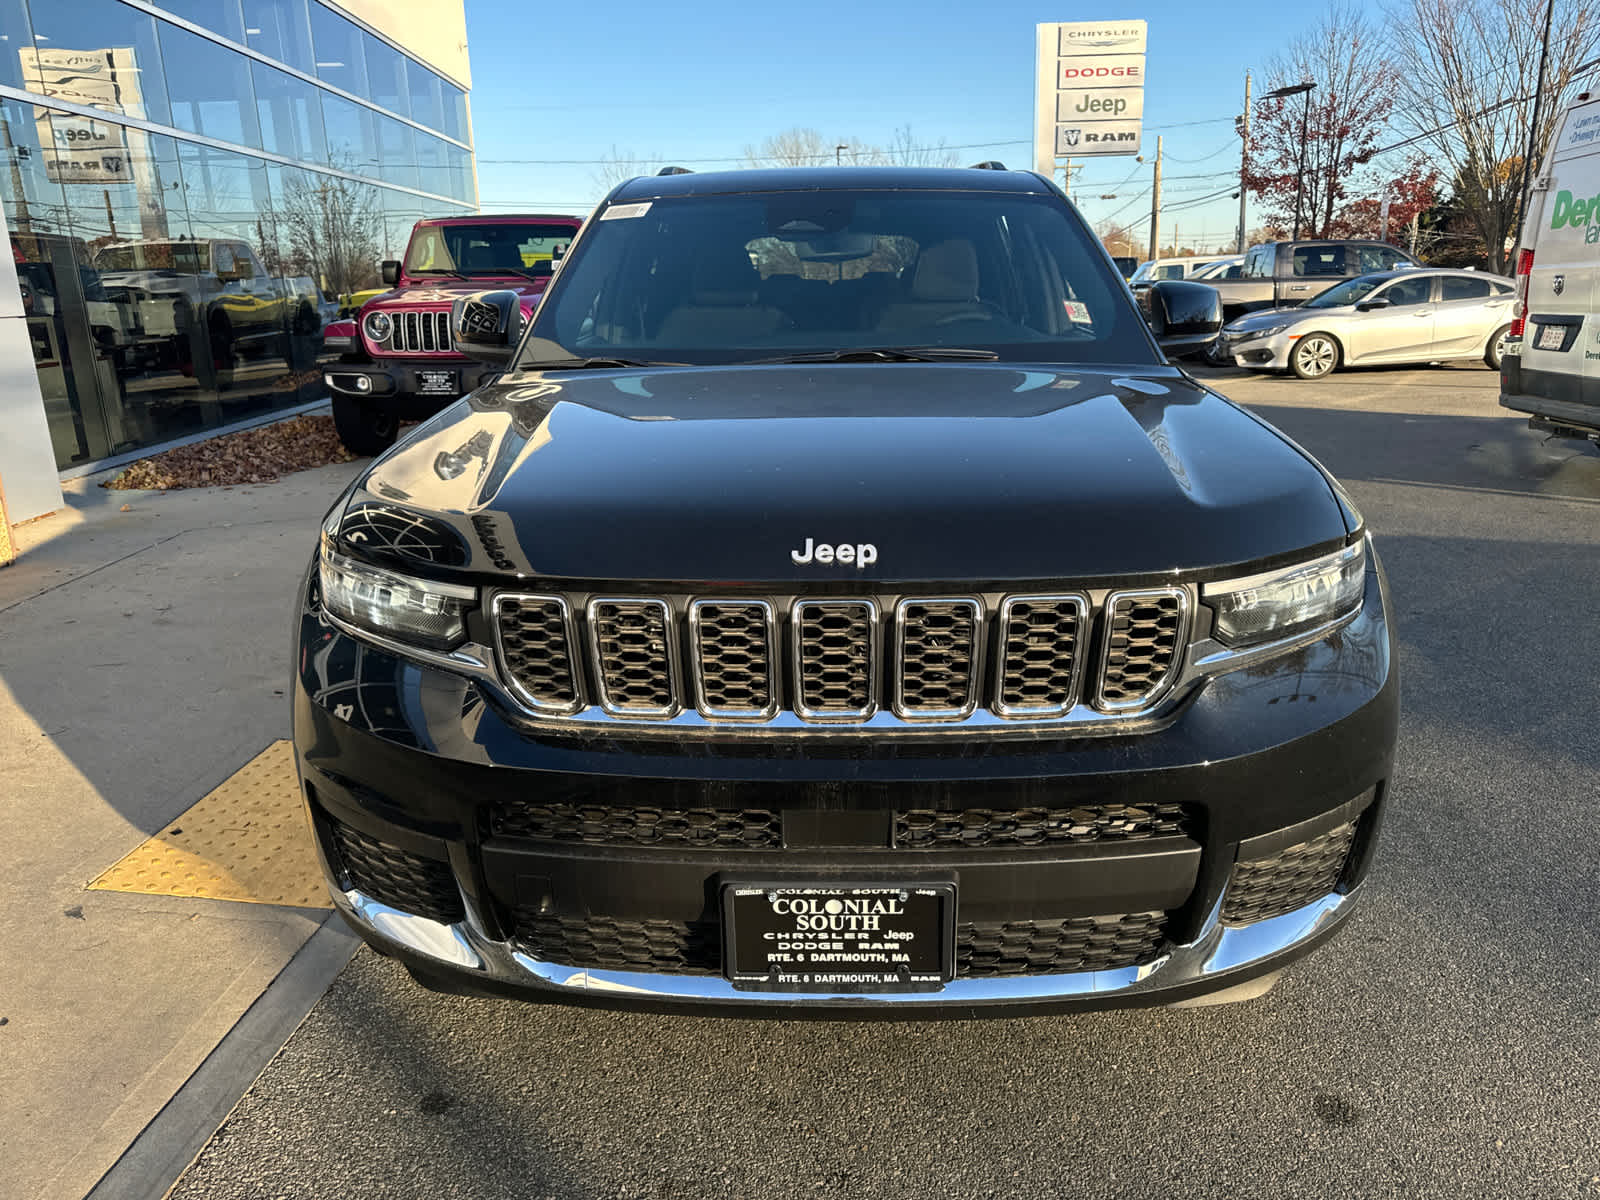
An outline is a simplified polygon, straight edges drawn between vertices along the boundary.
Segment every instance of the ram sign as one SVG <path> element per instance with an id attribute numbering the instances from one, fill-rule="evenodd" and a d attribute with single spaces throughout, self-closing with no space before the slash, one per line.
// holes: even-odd
<path id="1" fill-rule="evenodd" d="M 1147 26 L 1143 19 L 1041 24 L 1037 26 L 1035 166 L 1042 173 L 1053 175 L 1058 158 L 1140 154 Z"/>

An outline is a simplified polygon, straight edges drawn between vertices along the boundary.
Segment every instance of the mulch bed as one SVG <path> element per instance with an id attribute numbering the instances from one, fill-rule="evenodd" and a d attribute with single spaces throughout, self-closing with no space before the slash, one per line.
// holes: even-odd
<path id="1" fill-rule="evenodd" d="M 219 436 L 136 461 L 116 477 L 100 486 L 113 489 L 165 491 L 188 488 L 268 483 L 290 473 L 321 466 L 354 461 L 356 457 L 341 445 L 330 415 L 302 415 L 264 426 Z"/>

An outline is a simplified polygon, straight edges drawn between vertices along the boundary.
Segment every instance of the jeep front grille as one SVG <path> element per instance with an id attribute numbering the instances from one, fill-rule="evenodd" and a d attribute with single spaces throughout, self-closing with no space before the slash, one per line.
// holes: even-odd
<path id="1" fill-rule="evenodd" d="M 1146 715 L 1163 699 L 1184 667 L 1191 621 L 1189 593 L 1181 587 L 1112 592 L 1099 603 L 1088 593 L 957 596 L 848 597 L 614 596 L 498 594 L 493 607 L 500 670 L 514 696 L 535 715 L 661 723 L 696 716 L 710 722 L 773 727 L 917 724 L 932 727 L 979 718 L 1008 724 Z"/>
<path id="2" fill-rule="evenodd" d="M 403 354 L 448 353 L 453 349 L 450 326 L 450 310 L 444 309 L 431 311 L 409 310 L 391 313 L 394 325 L 389 345 L 390 352 Z"/>

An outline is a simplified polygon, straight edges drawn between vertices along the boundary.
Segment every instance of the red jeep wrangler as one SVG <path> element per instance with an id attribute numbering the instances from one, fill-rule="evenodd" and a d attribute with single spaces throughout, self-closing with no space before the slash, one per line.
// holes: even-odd
<path id="1" fill-rule="evenodd" d="M 500 368 L 459 355 L 452 342 L 450 319 L 452 303 L 459 296 L 500 286 L 520 293 L 524 317 L 530 314 L 560 258 L 583 222 L 567 215 L 496 215 L 423 219 L 414 226 L 403 262 L 384 261 L 382 281 L 392 289 L 367 301 L 357 320 L 331 323 L 324 332 L 324 345 L 344 352 L 323 374 L 332 395 L 333 416 L 342 443 L 355 454 L 377 454 L 394 442 L 401 419 L 428 417 L 497 373 Z"/>

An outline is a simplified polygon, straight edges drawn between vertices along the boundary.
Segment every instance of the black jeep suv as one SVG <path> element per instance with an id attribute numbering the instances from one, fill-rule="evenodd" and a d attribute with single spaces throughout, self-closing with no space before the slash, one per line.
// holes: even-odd
<path id="1" fill-rule="evenodd" d="M 298 610 L 293 716 L 299 772 L 335 904 L 367 941 L 434 987 L 576 1001 L 772 1011 L 932 1013 L 1162 1003 L 1254 993 L 1346 919 L 1369 867 L 1391 777 L 1398 695 L 1384 577 L 1361 517 L 1325 470 L 1271 427 L 1166 364 L 1161 345 L 1204 345 L 1221 323 L 1213 290 L 1162 282 L 1136 304 L 1080 215 L 1048 180 L 1025 171 L 841 169 L 667 175 L 620 184 L 578 236 L 525 329 L 515 295 L 482 292 L 455 303 L 456 342 L 506 370 L 375 461 L 329 512 Z"/>

